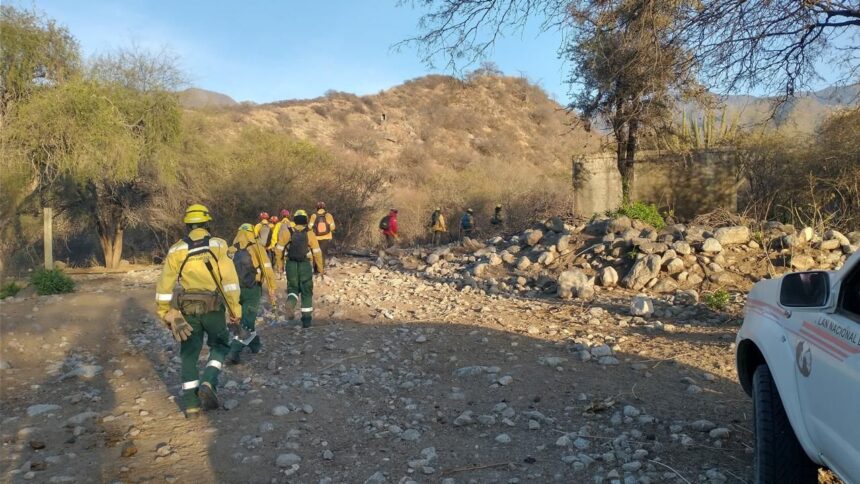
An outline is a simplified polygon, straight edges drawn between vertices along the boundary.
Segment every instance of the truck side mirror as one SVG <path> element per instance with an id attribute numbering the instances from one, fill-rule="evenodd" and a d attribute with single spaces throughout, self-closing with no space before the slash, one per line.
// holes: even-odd
<path id="1" fill-rule="evenodd" d="M 820 271 L 787 274 L 783 277 L 780 292 L 780 305 L 787 307 L 820 307 L 826 304 L 829 296 L 830 288 L 829 276 L 827 272 Z"/>

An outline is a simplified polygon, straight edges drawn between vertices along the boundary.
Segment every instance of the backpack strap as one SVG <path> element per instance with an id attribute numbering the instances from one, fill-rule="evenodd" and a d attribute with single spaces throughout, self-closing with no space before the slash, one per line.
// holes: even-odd
<path id="1" fill-rule="evenodd" d="M 178 274 L 178 277 L 181 281 L 182 276 L 182 272 L 186 264 L 191 256 L 208 252 L 214 259 L 216 255 L 212 252 L 209 244 L 211 237 L 207 235 L 201 239 L 196 241 L 191 239 L 190 236 L 185 235 L 182 239 L 188 247 L 188 252 L 180 267 Z M 212 266 L 208 262 L 207 260 L 207 266 Z"/>

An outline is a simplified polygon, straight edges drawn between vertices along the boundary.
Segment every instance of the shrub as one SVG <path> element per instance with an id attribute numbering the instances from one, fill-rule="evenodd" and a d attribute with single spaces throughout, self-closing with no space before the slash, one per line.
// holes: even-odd
<path id="1" fill-rule="evenodd" d="M 659 230 L 665 227 L 665 222 L 663 217 L 655 205 L 642 202 L 632 202 L 621 207 L 611 215 L 614 217 L 626 216 L 635 220 L 639 220 L 648 224 Z"/>
<path id="2" fill-rule="evenodd" d="M 34 273 L 31 278 L 31 282 L 36 289 L 37 294 L 41 295 L 60 294 L 72 292 L 74 290 L 75 284 L 71 278 L 61 270 L 57 269 L 51 270 L 40 270 Z"/>
<path id="3" fill-rule="evenodd" d="M 730 298 L 730 294 L 724 289 L 719 289 L 711 293 L 705 294 L 703 299 L 705 303 L 710 309 L 715 310 L 722 310 L 726 307 L 729 302 Z"/>
<path id="4" fill-rule="evenodd" d="M 1 287 L 0 288 L 0 299 L 4 299 L 8 297 L 15 297 L 22 288 L 22 287 L 18 286 L 15 282 L 11 282 Z"/>

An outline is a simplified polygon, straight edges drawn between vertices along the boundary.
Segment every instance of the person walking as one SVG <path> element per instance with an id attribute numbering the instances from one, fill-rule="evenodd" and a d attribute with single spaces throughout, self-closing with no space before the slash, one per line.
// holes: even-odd
<path id="1" fill-rule="evenodd" d="M 475 224 L 474 213 L 473 209 L 469 208 L 463 215 L 460 221 L 460 238 L 461 240 L 466 237 L 471 237 L 474 232 L 475 228 Z"/>
<path id="2" fill-rule="evenodd" d="M 259 311 L 263 287 L 267 288 L 269 301 L 274 305 L 275 299 L 275 280 L 271 264 L 265 250 L 257 241 L 253 233 L 253 226 L 247 223 L 240 226 L 231 249 L 235 251 L 232 257 L 238 277 L 240 289 L 240 302 L 242 313 L 240 324 L 236 329 L 226 359 L 228 363 L 235 364 L 240 363 L 240 354 L 247 347 L 255 354 L 259 352 L 262 346 L 261 339 L 256 330 L 256 318 Z"/>
<path id="3" fill-rule="evenodd" d="M 446 220 L 441 210 L 441 207 L 437 207 L 434 211 L 431 216 L 430 224 L 432 233 L 432 244 L 435 246 L 441 245 L 444 236 L 447 232 Z"/>
<path id="4" fill-rule="evenodd" d="M 213 410 L 219 407 L 216 391 L 218 378 L 224 359 L 230 348 L 230 337 L 225 316 L 225 304 L 232 324 L 238 323 L 242 316 L 239 281 L 233 262 L 227 255 L 228 245 L 223 239 L 212 237 L 209 232 L 209 223 L 212 219 L 209 210 L 203 205 L 195 204 L 187 207 L 183 220 L 189 233 L 169 249 L 156 289 L 157 314 L 166 324 L 180 344 L 182 391 L 181 401 L 187 418 L 199 416 L 200 409 Z M 209 350 L 209 358 L 202 375 L 202 383 L 197 365 L 205 334 Z M 178 279 L 179 287 L 175 287 Z"/>
<path id="5" fill-rule="evenodd" d="M 313 273 L 324 274 L 324 259 L 315 235 L 308 225 L 308 216 L 304 210 L 297 210 L 294 219 L 296 227 L 285 235 L 286 239 L 282 245 L 286 256 L 285 269 L 287 280 L 287 302 L 290 312 L 294 315 L 296 305 L 301 299 L 301 320 L 303 329 L 311 326 L 313 313 Z"/>
<path id="6" fill-rule="evenodd" d="M 502 212 L 502 205 L 498 203 L 495 207 L 493 215 L 490 222 L 495 228 L 500 229 L 504 228 L 504 218 Z"/>
<path id="7" fill-rule="evenodd" d="M 332 215 L 326 211 L 326 203 L 321 201 L 317 203 L 317 211 L 310 216 L 309 226 L 312 227 L 314 233 L 319 243 L 324 259 L 328 260 L 330 245 L 333 239 L 333 233 L 336 229 L 335 221 Z"/>
<path id="8" fill-rule="evenodd" d="M 290 219 L 290 212 L 285 209 L 281 211 L 282 218 L 279 224 L 274 228 L 273 243 L 272 251 L 275 259 L 275 273 L 277 280 L 281 280 L 285 271 L 284 260 L 284 252 L 289 236 L 293 231 L 295 226 L 294 222 Z"/>
<path id="9" fill-rule="evenodd" d="M 397 219 L 398 213 L 397 209 L 392 208 L 389 212 L 389 214 L 382 218 L 380 222 L 379 227 L 386 241 L 385 244 L 386 248 L 392 248 L 397 242 L 399 237 L 398 234 L 398 221 Z"/>

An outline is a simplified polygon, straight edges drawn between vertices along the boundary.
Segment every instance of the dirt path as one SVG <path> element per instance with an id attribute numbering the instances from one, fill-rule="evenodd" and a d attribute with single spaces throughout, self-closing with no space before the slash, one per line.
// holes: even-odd
<path id="1" fill-rule="evenodd" d="M 279 311 L 268 311 L 262 330 L 264 349 L 258 356 L 245 353 L 243 365 L 224 368 L 219 396 L 226 409 L 186 422 L 174 401 L 180 391 L 178 347 L 152 315 L 155 271 L 106 276 L 81 276 L 76 294 L 5 302 L 1 305 L 3 362 L 0 410 L 2 426 L 2 481 L 7 482 L 372 482 L 708 482 L 747 481 L 751 471 L 750 401 L 735 382 L 732 345 L 738 320 L 697 307 L 658 306 L 658 315 L 644 320 L 629 317 L 629 293 L 601 292 L 590 306 L 550 299 L 530 300 L 458 291 L 448 285 L 350 260 L 332 269 L 333 283 L 318 287 L 316 325 L 308 331 L 298 328 Z"/>

